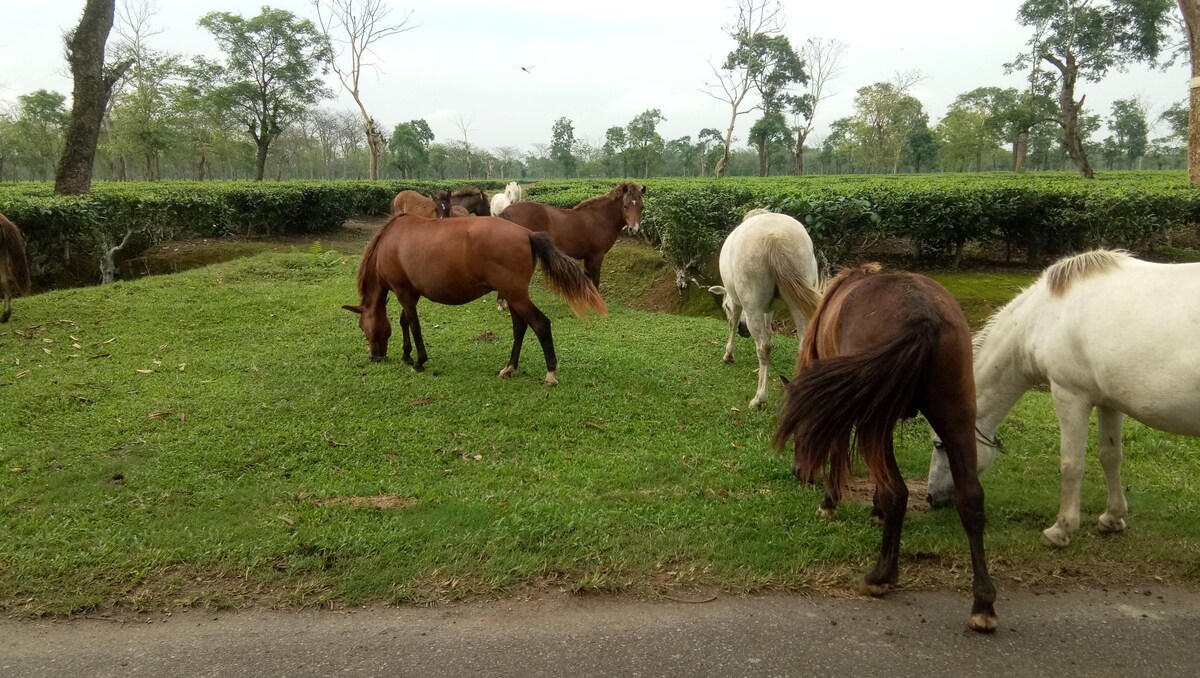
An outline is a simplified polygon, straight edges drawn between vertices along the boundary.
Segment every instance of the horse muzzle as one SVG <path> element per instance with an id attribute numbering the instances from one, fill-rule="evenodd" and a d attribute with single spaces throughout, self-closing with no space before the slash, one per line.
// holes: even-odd
<path id="1" fill-rule="evenodd" d="M 636 222 L 632 224 L 627 224 L 625 228 L 631 233 L 635 234 L 639 232 L 640 228 L 640 222 Z"/>
<path id="2" fill-rule="evenodd" d="M 926 498 L 929 504 L 932 509 L 939 509 L 949 507 L 952 503 L 952 497 L 948 496 L 944 497 L 936 496 L 933 494 L 928 494 Z"/>

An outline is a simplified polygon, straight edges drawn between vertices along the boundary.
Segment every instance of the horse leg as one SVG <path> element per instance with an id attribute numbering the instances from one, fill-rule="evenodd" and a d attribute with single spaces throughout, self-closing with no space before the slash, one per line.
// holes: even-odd
<path id="1" fill-rule="evenodd" d="M 974 599 L 969 625 L 973 630 L 988 632 L 996 630 L 998 622 L 994 609 L 996 590 L 988 572 L 983 539 L 985 523 L 984 492 L 978 476 L 976 443 L 972 424 L 959 422 L 957 426 L 952 426 L 936 413 L 926 412 L 926 416 L 943 443 L 954 486 L 954 503 L 968 539 L 973 571 L 973 593 Z"/>
<path id="2" fill-rule="evenodd" d="M 3 290 L 4 302 L 4 308 L 2 316 L 0 316 L 0 323 L 7 323 L 11 316 L 11 301 L 12 295 L 7 273 L 2 266 L 8 262 L 4 262 L 4 264 L 0 264 L 0 286 Z"/>
<path id="3" fill-rule="evenodd" d="M 417 351 L 417 360 L 412 366 L 415 371 L 423 371 L 425 363 L 428 359 L 416 307 L 418 299 L 415 296 L 406 298 L 400 300 L 403 307 L 402 317 L 407 319 Z"/>
<path id="4" fill-rule="evenodd" d="M 863 451 L 864 459 L 870 459 L 870 455 L 881 455 L 883 464 L 869 464 L 870 467 L 880 467 L 874 479 L 876 486 L 876 499 L 883 514 L 883 534 L 880 555 L 875 567 L 865 577 L 860 588 L 863 593 L 873 596 L 881 596 L 897 583 L 900 540 L 908 499 L 908 491 L 895 460 L 890 431 L 885 439 L 867 442 Z"/>
<path id="5" fill-rule="evenodd" d="M 770 315 L 765 313 L 747 313 L 746 317 L 748 326 L 755 343 L 759 366 L 758 373 L 758 382 L 756 394 L 749 404 L 749 408 L 759 408 L 767 401 L 770 364 L 771 346 L 771 338 Z"/>
<path id="6" fill-rule="evenodd" d="M 413 366 L 413 361 L 411 356 L 412 348 L 412 344 L 410 336 L 410 323 L 407 315 L 402 308 L 399 320 L 402 329 L 403 343 L 402 362 L 408 365 Z"/>
<path id="7" fill-rule="evenodd" d="M 585 268 L 588 276 L 596 288 L 599 289 L 600 283 L 601 265 L 604 257 L 601 255 L 596 257 L 592 257 L 585 260 Z"/>
<path id="8" fill-rule="evenodd" d="M 509 299 L 510 312 L 515 316 L 519 315 L 537 335 L 545 357 L 547 368 L 547 374 L 543 382 L 549 386 L 557 385 L 556 373 L 557 367 L 557 360 L 553 343 L 550 319 L 535 306 L 526 294 L 522 300 Z"/>
<path id="9" fill-rule="evenodd" d="M 1121 478 L 1120 468 L 1122 461 L 1122 439 L 1124 414 L 1106 407 L 1098 407 L 1098 432 L 1100 461 L 1105 473 L 1108 489 L 1107 509 L 1098 519 L 1098 530 L 1103 533 L 1121 532 L 1126 526 L 1123 519 L 1127 512 L 1127 505 Z"/>
<path id="10" fill-rule="evenodd" d="M 528 324 L 520 314 L 516 313 L 511 313 L 513 328 L 513 344 L 510 355 L 510 359 L 506 367 L 500 371 L 499 376 L 502 378 L 510 378 L 517 368 L 524 338 Z"/>
<path id="11" fill-rule="evenodd" d="M 1060 455 L 1061 487 L 1060 510 L 1056 523 L 1043 532 L 1043 541 L 1048 545 L 1060 548 L 1068 545 L 1072 534 L 1077 530 L 1080 524 L 1080 499 L 1089 423 L 1089 417 L 1092 406 L 1091 402 L 1081 396 L 1056 387 L 1052 383 L 1052 395 L 1060 427 Z"/>
<path id="12" fill-rule="evenodd" d="M 739 306 L 733 299 L 728 290 L 722 305 L 726 313 L 729 325 L 729 331 L 726 348 L 723 360 L 726 364 L 732 364 L 734 345 L 740 319 L 741 310 Z"/>
<path id="13" fill-rule="evenodd" d="M 841 487 L 834 480 L 834 474 L 832 467 L 826 473 L 824 481 L 825 495 L 817 514 L 824 518 L 831 518 L 835 516 L 840 498 Z M 838 449 L 833 450 L 830 455 L 831 463 L 839 463 L 835 460 L 848 458 L 846 451 L 850 443 L 849 437 L 837 443 Z M 793 472 L 798 474 L 799 469 L 794 467 Z"/>
<path id="14" fill-rule="evenodd" d="M 501 312 L 508 312 L 508 308 L 507 303 L 501 295 L 497 293 L 496 301 L 497 305 L 497 310 Z"/>

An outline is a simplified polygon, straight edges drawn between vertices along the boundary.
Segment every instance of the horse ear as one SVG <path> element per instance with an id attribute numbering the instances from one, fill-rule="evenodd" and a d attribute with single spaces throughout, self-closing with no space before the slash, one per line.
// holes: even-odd
<path id="1" fill-rule="evenodd" d="M 647 188 L 644 184 L 640 188 L 640 190 L 643 196 L 647 193 Z"/>
<path id="2" fill-rule="evenodd" d="M 360 315 L 363 313 L 363 307 L 359 305 L 343 305 L 342 308 Z"/>
<path id="3" fill-rule="evenodd" d="M 709 286 L 708 291 L 714 294 L 722 295 L 726 294 L 726 289 L 721 286 Z"/>
<path id="4" fill-rule="evenodd" d="M 784 375 L 780 374 L 779 377 L 783 385 L 786 386 L 789 384 L 789 381 Z"/>

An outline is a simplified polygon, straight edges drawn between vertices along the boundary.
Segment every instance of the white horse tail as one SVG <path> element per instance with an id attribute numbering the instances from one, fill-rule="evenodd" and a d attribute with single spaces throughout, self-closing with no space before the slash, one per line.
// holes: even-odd
<path id="1" fill-rule="evenodd" d="M 804 258 L 796 240 L 781 232 L 771 232 L 764 241 L 769 269 L 780 294 L 790 305 L 798 310 L 807 318 L 812 318 L 822 296 L 818 280 L 810 281 L 802 265 Z M 815 260 L 813 268 L 815 274 Z"/>

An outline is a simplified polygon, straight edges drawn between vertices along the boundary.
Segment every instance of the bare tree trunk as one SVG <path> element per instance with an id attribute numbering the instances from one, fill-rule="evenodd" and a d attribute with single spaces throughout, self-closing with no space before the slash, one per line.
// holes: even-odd
<path id="1" fill-rule="evenodd" d="M 1075 164 L 1084 178 L 1094 179 L 1094 172 L 1091 167 L 1078 132 L 1078 116 L 1083 107 L 1084 96 L 1077 102 L 1074 98 L 1074 89 L 1078 73 L 1078 68 L 1073 54 L 1067 53 L 1065 63 L 1052 55 L 1046 54 L 1042 57 L 1061 71 L 1061 88 L 1059 93 L 1060 121 L 1064 135 L 1064 144 L 1068 155 Z"/>
<path id="2" fill-rule="evenodd" d="M 1013 143 L 1013 171 L 1016 173 L 1023 173 L 1026 169 L 1028 150 L 1028 142 L 1029 132 L 1026 130 L 1019 133 Z"/>
<path id="3" fill-rule="evenodd" d="M 115 271 L 114 254 L 126 246 L 134 231 L 128 230 L 119 245 L 111 246 L 106 238 L 103 239 L 101 245 L 101 259 L 100 264 L 101 284 L 109 284 L 115 281 Z"/>
<path id="4" fill-rule="evenodd" d="M 71 120 L 66 137 L 66 144 L 57 169 L 55 180 L 55 195 L 74 195 L 86 193 L 90 190 L 97 143 L 103 118 L 112 89 L 133 62 L 126 60 L 109 68 L 105 67 L 105 46 L 114 20 L 115 0 L 87 0 L 80 22 L 66 40 L 67 56 L 74 82 Z"/>
<path id="5" fill-rule="evenodd" d="M 735 128 L 738 115 L 737 107 L 740 103 L 740 98 L 737 103 L 733 104 L 733 113 L 725 137 L 723 154 L 717 163 L 714 170 L 715 178 L 720 179 L 725 175 L 730 158 L 733 132 Z"/>
<path id="6" fill-rule="evenodd" d="M 254 181 L 260 181 L 264 180 L 266 162 L 267 160 L 270 141 L 270 137 L 264 134 L 260 137 L 255 137 L 257 149 Z"/>
<path id="7" fill-rule="evenodd" d="M 809 133 L 808 131 L 798 128 L 796 145 L 793 152 L 793 174 L 798 176 L 804 174 L 804 144 Z"/>
<path id="8" fill-rule="evenodd" d="M 1188 167 L 1190 186 L 1200 186 L 1200 0 L 1178 0 L 1187 30 L 1191 67 L 1190 99 L 1188 153 Z"/>

